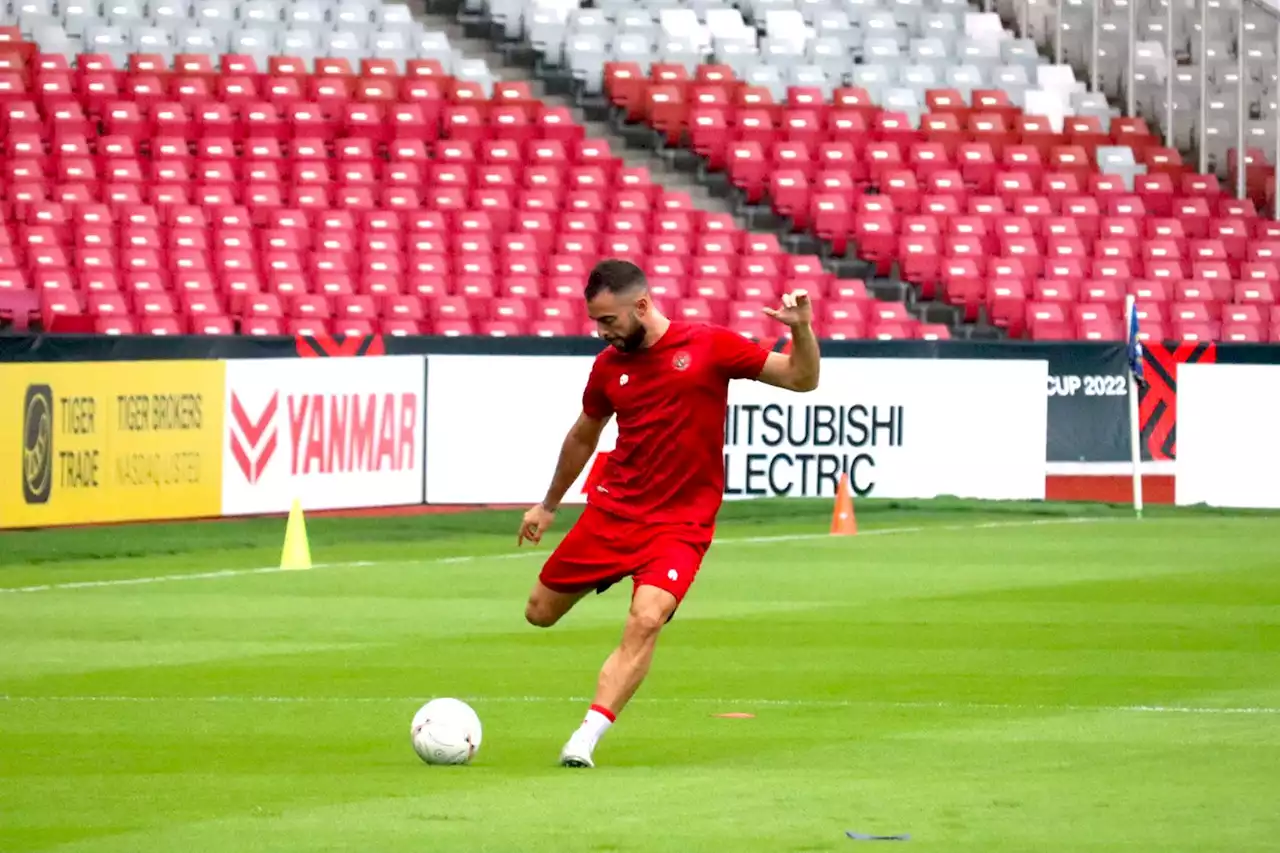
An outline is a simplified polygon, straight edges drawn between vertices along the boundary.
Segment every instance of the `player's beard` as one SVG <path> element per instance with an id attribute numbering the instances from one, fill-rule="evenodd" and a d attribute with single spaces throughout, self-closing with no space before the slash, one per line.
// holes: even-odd
<path id="1" fill-rule="evenodd" d="M 621 352 L 629 353 L 634 352 L 641 348 L 644 342 L 646 335 L 646 329 L 637 319 L 634 329 L 630 332 L 614 340 L 609 341 L 611 345 Z"/>

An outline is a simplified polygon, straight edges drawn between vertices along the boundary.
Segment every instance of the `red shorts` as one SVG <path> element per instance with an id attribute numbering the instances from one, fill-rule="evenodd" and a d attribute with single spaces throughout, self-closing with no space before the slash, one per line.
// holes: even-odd
<path id="1" fill-rule="evenodd" d="M 580 518 L 548 559 L 539 576 L 540 582 L 549 589 L 560 592 L 574 592 L 594 588 L 599 594 L 627 576 L 632 576 L 634 586 L 651 585 L 670 592 L 679 602 L 683 600 L 694 580 L 712 540 L 713 528 L 694 524 L 652 524 L 624 519 L 588 505 Z"/>

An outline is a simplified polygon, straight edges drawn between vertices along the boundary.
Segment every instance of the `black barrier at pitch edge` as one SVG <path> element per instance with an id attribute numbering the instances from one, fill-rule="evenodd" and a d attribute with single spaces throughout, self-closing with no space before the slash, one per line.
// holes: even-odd
<path id="1" fill-rule="evenodd" d="M 212 358 L 235 359 L 297 357 L 304 341 L 314 344 L 307 348 L 320 352 L 333 347 L 317 339 L 288 336 L 126 336 L 53 334 L 0 336 L 0 362 L 147 360 Z M 1062 353 L 1091 354 L 1094 359 L 1124 349 L 1121 342 L 1035 341 L 1012 340 L 984 341 L 859 340 L 855 341 L 822 340 L 822 354 L 835 357 L 1008 359 L 1013 358 L 1044 358 L 1052 362 Z M 387 355 L 592 355 L 603 349 L 602 341 L 588 337 L 525 338 L 406 336 L 380 338 Z M 1243 344 L 1219 343 L 1215 345 L 1222 363 L 1280 363 L 1280 344 Z M 1177 341 L 1165 345 L 1176 348 Z"/>
<path id="2" fill-rule="evenodd" d="M 1116 342 L 854 340 L 821 342 L 824 358 L 1042 359 L 1048 362 L 1048 428 L 1046 456 L 1048 462 L 1129 462 L 1127 361 L 1124 344 Z M 127 361 L 191 359 L 241 359 L 394 355 L 593 356 L 605 345 L 591 337 L 532 338 L 450 337 L 429 336 L 356 338 L 352 339 L 238 336 L 121 336 L 54 335 L 0 336 L 0 363 Z M 1146 369 L 1151 386 L 1142 393 L 1143 459 L 1171 458 L 1161 450 L 1174 446 L 1176 383 L 1172 374 L 1176 364 L 1191 361 L 1280 364 L 1280 345 L 1175 343 L 1148 345 Z"/>

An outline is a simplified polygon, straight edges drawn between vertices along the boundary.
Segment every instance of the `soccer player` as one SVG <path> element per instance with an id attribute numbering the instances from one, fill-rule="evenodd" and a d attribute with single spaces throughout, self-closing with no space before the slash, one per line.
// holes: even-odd
<path id="1" fill-rule="evenodd" d="M 764 308 L 766 314 L 791 328 L 791 354 L 769 352 L 724 327 L 668 319 L 654 306 L 643 271 L 627 261 L 605 260 L 592 269 L 584 293 L 588 312 L 608 346 L 597 356 L 585 385 L 581 413 L 565 438 L 546 498 L 524 515 L 517 543 L 541 541 L 566 493 L 593 454 L 608 418 L 617 416 L 618 438 L 589 494 L 586 509 L 545 564 L 527 602 L 526 619 L 538 628 L 554 626 L 589 591 L 600 593 L 629 575 L 633 581 L 631 605 L 620 643 L 603 665 L 592 705 L 560 754 L 562 766 L 593 767 L 593 749 L 647 676 L 658 635 L 689 590 L 711 541 L 724 487 L 723 443 L 729 381 L 748 378 L 800 393 L 815 389 L 819 378 L 819 348 L 811 325 L 812 309 L 803 290 L 784 295 L 781 308 Z"/>

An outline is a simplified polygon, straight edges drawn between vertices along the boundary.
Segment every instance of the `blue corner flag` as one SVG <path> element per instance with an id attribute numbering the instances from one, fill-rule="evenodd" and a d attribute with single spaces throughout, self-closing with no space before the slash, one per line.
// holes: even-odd
<path id="1" fill-rule="evenodd" d="M 1145 384 L 1143 346 L 1138 336 L 1139 328 L 1135 304 L 1130 308 L 1127 320 L 1127 352 L 1130 369 L 1138 384 Z"/>

